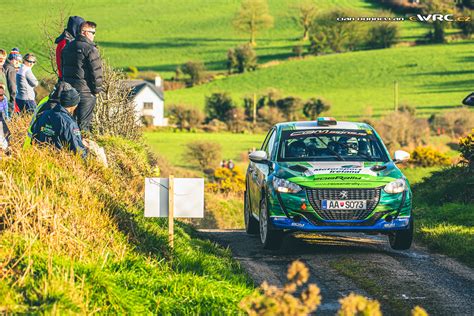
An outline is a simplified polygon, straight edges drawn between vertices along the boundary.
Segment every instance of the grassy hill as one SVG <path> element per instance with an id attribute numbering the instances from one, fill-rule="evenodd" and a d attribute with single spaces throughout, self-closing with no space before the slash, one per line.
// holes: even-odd
<path id="1" fill-rule="evenodd" d="M 395 48 L 391 49 L 363 51 L 314 57 L 286 62 L 279 65 L 240 75 L 233 76 L 192 88 L 166 92 L 166 104 L 189 104 L 203 108 L 205 97 L 213 92 L 229 91 L 241 103 L 241 96 L 262 92 L 270 88 L 276 88 L 284 94 L 305 98 L 321 96 L 332 104 L 331 114 L 340 118 L 354 118 L 362 116 L 366 107 L 372 107 L 375 115 L 380 115 L 394 107 L 394 80 L 399 82 L 399 103 L 416 106 L 419 114 L 426 115 L 445 109 L 460 105 L 463 98 L 471 91 L 474 84 L 474 41 L 465 41 L 444 45 L 438 45 Z"/>
<path id="2" fill-rule="evenodd" d="M 41 24 L 45 20 L 57 19 L 60 8 L 65 8 L 70 15 L 78 15 L 98 23 L 96 40 L 106 56 L 115 67 L 138 66 L 140 70 L 151 70 L 160 72 L 165 78 L 171 76 L 178 65 L 190 60 L 200 60 L 206 63 L 210 70 L 223 70 L 227 50 L 248 41 L 247 36 L 236 32 L 232 25 L 232 20 L 240 5 L 240 0 L 227 1 L 185 0 L 170 1 L 162 0 L 150 1 L 146 0 L 126 1 L 121 0 L 115 1 L 107 0 L 66 2 L 57 0 L 38 0 L 36 1 L 15 1 L 8 4 L 8 13 L 2 15 L 2 25 L 0 29 L 1 47 L 8 49 L 17 46 L 23 52 L 32 51 L 40 56 L 37 71 L 41 66 L 48 67 L 46 52 L 42 45 L 43 41 Z M 300 1 L 273 0 L 269 2 L 270 13 L 275 17 L 275 27 L 259 34 L 257 51 L 261 62 L 288 57 L 301 34 L 300 30 L 293 22 L 289 13 L 289 7 Z M 365 0 L 317 0 L 317 6 L 322 10 L 337 8 L 351 9 L 361 13 L 370 13 L 379 8 Z M 413 40 L 426 32 L 426 27 L 420 23 L 408 23 L 402 23 L 402 40 Z"/>
<path id="3" fill-rule="evenodd" d="M 150 161 L 151 157 L 142 144 L 118 138 L 104 137 L 99 140 L 106 149 L 110 165 L 107 169 L 93 159 L 84 161 L 78 156 L 45 147 L 36 147 L 22 151 L 21 143 L 29 119 L 16 119 L 11 124 L 13 135 L 12 156 L 0 156 L 0 314 L 140 314 L 177 314 L 181 315 L 210 314 L 237 314 L 240 300 L 253 291 L 253 286 L 229 252 L 208 241 L 197 238 L 193 229 L 182 222 L 176 222 L 175 249 L 169 249 L 167 241 L 167 219 L 143 218 L 144 177 L 154 175 Z"/>

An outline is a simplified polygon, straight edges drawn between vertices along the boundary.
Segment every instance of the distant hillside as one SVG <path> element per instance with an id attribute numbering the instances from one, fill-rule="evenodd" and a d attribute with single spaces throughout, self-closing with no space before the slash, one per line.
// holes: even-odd
<path id="1" fill-rule="evenodd" d="M 200 0 L 181 0 L 177 1 L 155 0 L 113 1 L 107 0 L 66 2 L 57 0 L 38 0 L 36 1 L 14 1 L 9 3 L 1 18 L 2 25 L 0 29 L 1 47 L 8 50 L 19 46 L 22 52 L 32 51 L 40 56 L 36 71 L 45 74 L 44 70 L 40 71 L 41 66 L 49 68 L 46 52 L 42 45 L 42 22 L 46 19 L 57 19 L 59 9 L 64 8 L 72 15 L 78 15 L 98 23 L 96 40 L 114 67 L 138 66 L 140 70 L 152 70 L 160 72 L 165 78 L 171 76 L 178 65 L 190 60 L 200 60 L 206 63 L 209 69 L 223 70 L 227 50 L 247 41 L 247 36 L 236 32 L 232 25 L 232 19 L 240 5 L 240 0 L 216 0 L 212 1 Z M 300 1 L 270 0 L 269 5 L 271 14 L 275 17 L 275 27 L 258 35 L 258 53 L 262 62 L 275 59 L 288 58 L 302 31 L 294 24 L 289 13 L 289 7 Z M 375 5 L 363 0 L 317 0 L 317 6 L 322 10 L 333 8 L 347 8 L 363 13 L 378 9 Z M 427 31 L 421 23 L 401 23 L 403 40 L 413 40 Z"/>
<path id="2" fill-rule="evenodd" d="M 285 95 L 291 95 L 305 98 L 321 96 L 328 100 L 332 105 L 330 113 L 340 118 L 355 118 L 364 114 L 364 109 L 369 106 L 373 109 L 374 115 L 380 115 L 394 107 L 394 80 L 399 82 L 399 103 L 416 106 L 418 113 L 425 116 L 438 111 L 460 105 L 462 99 L 474 88 L 474 41 L 465 41 L 446 45 L 439 45 L 408 47 L 379 50 L 363 51 L 312 57 L 302 60 L 289 61 L 276 66 L 241 75 L 230 77 L 192 88 L 167 92 L 166 97 L 167 104 L 188 104 L 203 108 L 205 97 L 213 92 L 230 91 L 235 99 L 242 103 L 241 96 L 264 91 L 271 87 L 279 90 Z"/>

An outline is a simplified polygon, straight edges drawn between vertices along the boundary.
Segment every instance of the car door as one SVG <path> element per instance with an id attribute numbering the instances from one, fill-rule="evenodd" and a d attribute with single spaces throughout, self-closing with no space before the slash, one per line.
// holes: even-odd
<path id="1" fill-rule="evenodd" d="M 260 205 L 262 188 L 268 176 L 270 169 L 268 165 L 263 163 L 255 163 L 254 166 L 254 171 L 253 175 L 252 182 L 254 186 L 252 189 L 253 192 L 251 197 L 252 201 L 252 211 L 257 217 L 258 215 Z M 269 133 L 266 140 L 262 146 L 261 150 L 266 151 L 268 159 L 271 159 L 271 155 L 273 146 L 276 136 L 276 132 L 274 127 Z"/>
<path id="2" fill-rule="evenodd" d="M 250 209 L 253 214 L 258 214 L 259 202 L 259 190 L 257 184 L 257 163 L 250 161 L 247 173 L 248 193 Z M 273 130 L 270 130 L 267 135 L 260 149 L 261 150 L 267 146 L 270 137 Z"/>

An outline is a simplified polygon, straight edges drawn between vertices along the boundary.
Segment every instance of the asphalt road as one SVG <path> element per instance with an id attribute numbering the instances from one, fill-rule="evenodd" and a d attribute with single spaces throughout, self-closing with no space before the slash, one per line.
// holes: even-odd
<path id="1" fill-rule="evenodd" d="M 210 239 L 225 247 L 229 247 L 236 258 L 258 286 L 264 281 L 280 286 L 284 284 L 288 265 L 294 260 L 299 259 L 308 265 L 311 273 L 310 283 L 316 283 L 321 290 L 323 299 L 316 315 L 334 315 L 339 306 L 338 299 L 353 292 L 379 300 L 383 307 L 384 315 L 408 315 L 411 308 L 417 305 L 424 307 L 431 315 L 474 315 L 474 270 L 445 256 L 431 253 L 419 246 L 414 246 L 408 251 L 395 251 L 390 248 L 385 236 L 375 235 L 336 233 L 323 235 L 317 234 L 290 234 L 286 236 L 281 251 L 265 251 L 260 245 L 259 236 L 249 236 L 242 230 L 199 230 L 202 237 Z"/>

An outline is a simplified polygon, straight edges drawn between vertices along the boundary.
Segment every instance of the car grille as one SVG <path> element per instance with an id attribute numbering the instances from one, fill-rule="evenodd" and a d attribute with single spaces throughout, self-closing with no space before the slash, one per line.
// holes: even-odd
<path id="1" fill-rule="evenodd" d="M 357 220 L 364 220 L 369 216 L 378 204 L 380 197 L 380 188 L 373 189 L 306 189 L 308 199 L 311 205 L 318 215 L 324 220 L 336 220 L 340 221 Z M 325 200 L 367 200 L 367 210 L 361 210 L 353 209 L 347 210 L 321 210 L 321 200 Z M 341 192 L 343 191 L 347 192 L 347 197 L 341 199 Z"/>

